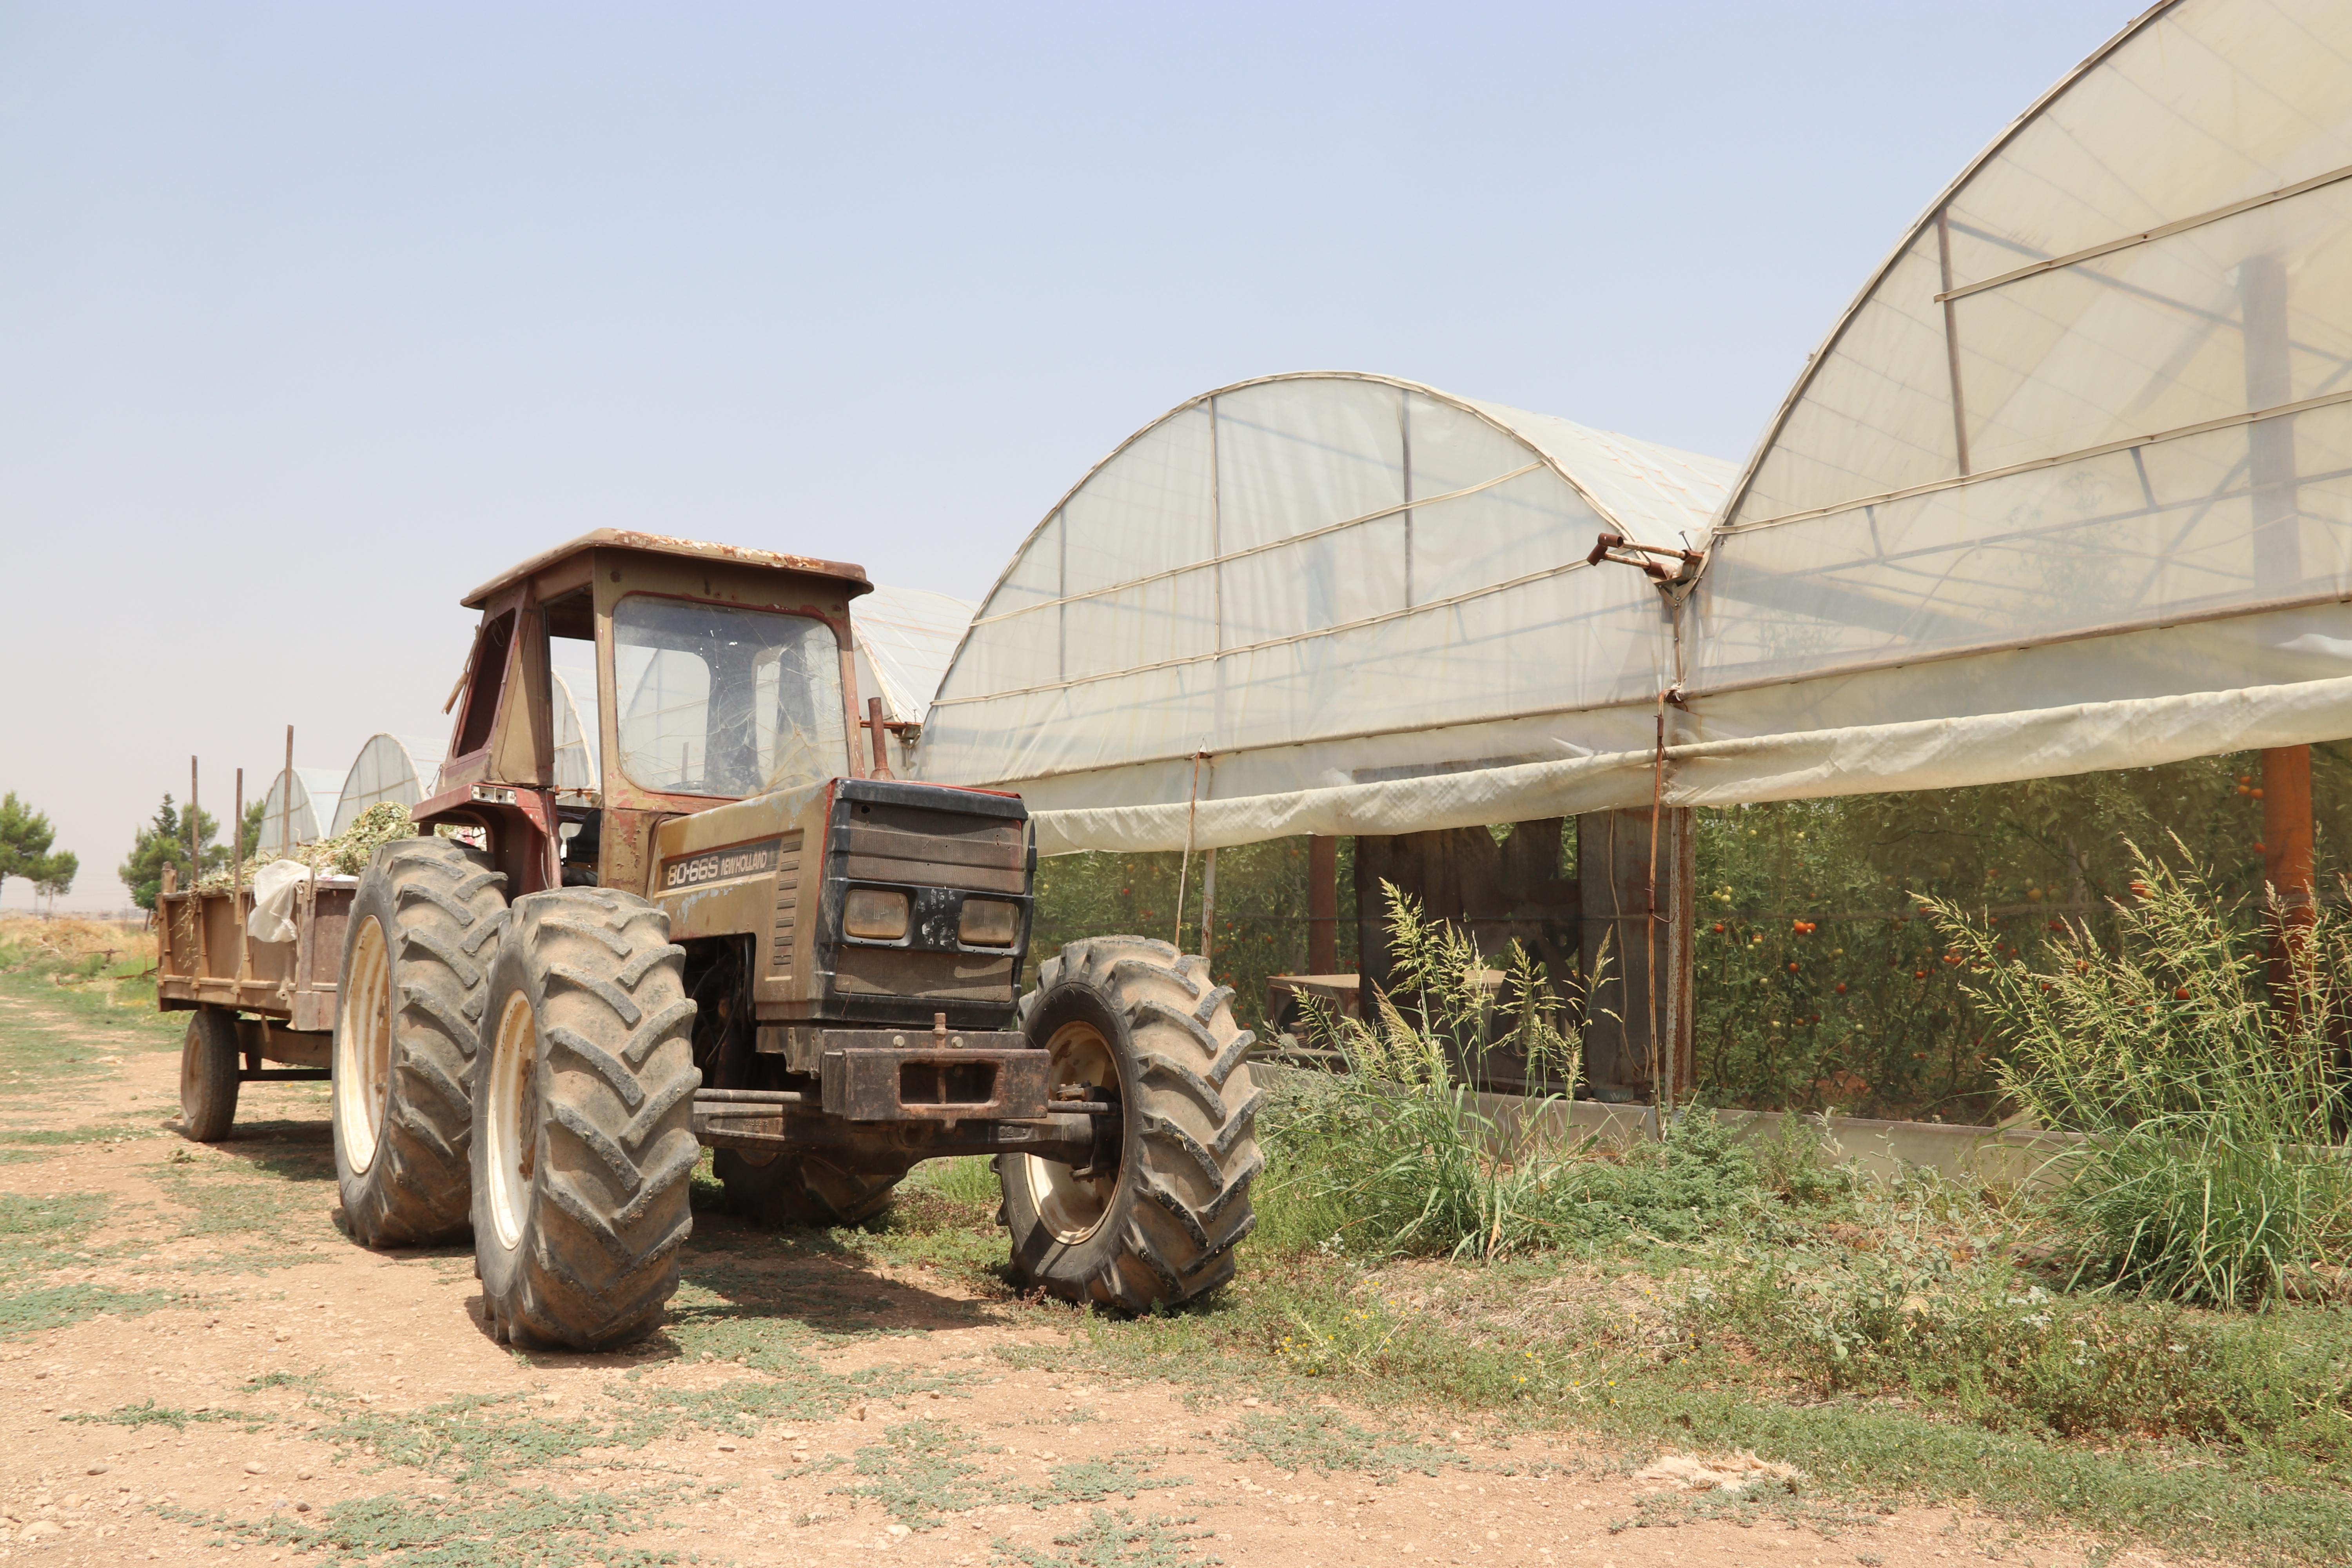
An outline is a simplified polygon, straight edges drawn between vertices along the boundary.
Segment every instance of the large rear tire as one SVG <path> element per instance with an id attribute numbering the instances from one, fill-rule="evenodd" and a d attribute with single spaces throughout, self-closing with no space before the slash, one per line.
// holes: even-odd
<path id="1" fill-rule="evenodd" d="M 453 840 L 432 837 L 392 841 L 375 850 L 353 898 L 345 938 L 332 1066 L 333 1151 L 341 1204 L 354 1238 L 371 1247 L 425 1244 L 462 1235 L 467 1223 L 470 1197 L 468 1151 L 472 1120 L 469 1090 L 487 977 L 507 921 L 503 875 L 491 868 L 488 857 Z"/>
<path id="2" fill-rule="evenodd" d="M 492 1332 L 503 1342 L 591 1351 L 633 1342 L 656 1329 L 678 1279 L 678 1250 L 691 1230 L 688 1187 L 700 1151 L 691 1127 L 692 1097 L 700 1081 L 689 1037 L 696 1005 L 684 994 L 683 949 L 669 942 L 667 915 L 639 897 L 583 887 L 541 892 L 516 900 L 510 928 L 488 984 L 484 1050 L 475 1078 L 473 1210 L 477 1260 Z"/>
<path id="3" fill-rule="evenodd" d="M 1081 1178 L 1071 1166 L 1022 1153 L 996 1158 L 1018 1282 L 1060 1297 L 1134 1311 L 1190 1300 L 1227 1282 L 1234 1269 L 1234 1249 L 1255 1225 L 1247 1189 L 1263 1166 L 1253 1129 L 1263 1093 L 1254 1088 L 1245 1059 L 1255 1037 L 1233 1022 L 1230 988 L 1211 984 L 1205 960 L 1149 938 L 1114 935 L 1073 942 L 1041 967 L 1039 987 L 1020 1002 L 1022 1027 L 1033 1044 L 1052 1053 L 1051 1080 L 1057 1088 L 1083 1083 L 1118 1100 L 1125 1112 L 1117 1168 Z"/>
<path id="4" fill-rule="evenodd" d="M 724 1184 L 730 1211 L 751 1222 L 771 1227 L 791 1225 L 820 1228 L 856 1226 L 887 1208 L 900 1176 L 844 1171 L 815 1156 L 721 1148 L 714 1156 L 714 1170 Z"/>
<path id="5" fill-rule="evenodd" d="M 239 1058 L 234 1013 L 211 1005 L 200 1005 L 191 1013 L 184 1041 L 181 1068 L 181 1093 L 183 1134 L 193 1141 L 212 1143 L 230 1136 L 239 1094 Z"/>

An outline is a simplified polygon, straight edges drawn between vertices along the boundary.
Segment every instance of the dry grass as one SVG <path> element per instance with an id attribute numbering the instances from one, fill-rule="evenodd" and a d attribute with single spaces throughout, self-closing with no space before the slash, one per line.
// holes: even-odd
<path id="1" fill-rule="evenodd" d="M 78 962 L 98 954 L 109 967 L 118 967 L 124 959 L 140 958 L 143 968 L 153 963 L 157 951 L 155 935 L 142 923 L 95 921 L 73 917 L 41 919 L 19 915 L 0 916 L 0 954 L 15 954 L 8 962 L 10 967 L 30 961 Z"/>

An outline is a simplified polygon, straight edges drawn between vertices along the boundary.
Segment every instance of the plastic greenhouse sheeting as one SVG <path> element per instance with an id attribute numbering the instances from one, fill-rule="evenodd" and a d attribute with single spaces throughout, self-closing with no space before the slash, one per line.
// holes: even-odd
<path id="1" fill-rule="evenodd" d="M 1656 695 L 1675 669 L 1674 627 L 1648 579 L 1624 568 L 1585 564 L 1598 534 L 1612 531 L 1666 547 L 1698 542 L 1732 476 L 1730 465 L 1387 377 L 1319 372 L 1244 383 L 1193 399 L 1142 430 L 1091 471 L 1033 531 L 973 620 L 932 704 L 921 750 L 926 779 L 1018 788 L 1040 815 L 1041 849 L 1174 847 L 1239 842 L 1297 831 L 1313 814 L 1339 812 L 1367 832 L 1445 799 L 1464 823 L 1498 820 L 1496 792 L 1532 776 L 1556 794 L 1567 778 L 1622 773 L 1609 758 L 1649 748 Z M 1208 832 L 1190 806 L 1198 796 L 1219 804 Z"/>
<path id="2" fill-rule="evenodd" d="M 335 770 L 300 767 L 279 771 L 264 800 L 264 815 L 257 844 L 258 851 L 264 855 L 280 853 L 286 846 L 280 825 L 289 831 L 293 844 L 310 843 L 326 837 L 334 820 L 339 791 L 344 775 Z"/>
<path id="3" fill-rule="evenodd" d="M 2136 766 L 2352 735 L 2352 7 L 2316 0 L 2184 0 L 2147 12 L 2019 119 L 1925 211 L 1818 351 L 1717 510 L 1718 465 L 1550 420 L 1370 377 L 1306 376 L 1241 384 L 1185 405 L 1108 458 L 1045 519 L 990 597 L 943 684 L 928 776 L 1018 787 L 1034 802 L 1045 850 L 1227 845 L 1291 832 L 1398 832 L 1650 803 L 1701 805 L 1951 786 Z M 1707 565 L 1678 614 L 1638 572 L 1580 563 L 1600 526 L 1655 544 L 1706 542 Z"/>
<path id="4" fill-rule="evenodd" d="M 594 789 L 599 787 L 596 690 L 593 668 L 583 672 L 552 669 L 552 692 L 555 785 L 566 789 Z"/>
<path id="5" fill-rule="evenodd" d="M 419 737 L 378 733 L 365 742 L 343 780 L 327 837 L 341 836 L 369 805 L 387 801 L 412 806 L 433 792 L 444 748 L 440 742 Z"/>
<path id="6" fill-rule="evenodd" d="M 886 720 L 920 726 L 926 722 L 930 704 L 952 656 L 979 606 L 973 602 L 938 592 L 878 585 L 850 603 L 860 699 L 880 697 Z M 887 753 L 894 773 L 909 777 L 916 766 L 905 746 L 905 731 L 887 734 Z"/>
<path id="7" fill-rule="evenodd" d="M 1666 798 L 1693 803 L 1979 783 L 2168 762 L 2242 746 L 2291 744 L 2352 735 L 2352 12 L 2337 3 L 2197 0 L 2150 11 L 2022 116 L 1927 209 L 1813 357 L 1736 489 L 1688 616 L 1687 714 L 1677 716 Z"/>

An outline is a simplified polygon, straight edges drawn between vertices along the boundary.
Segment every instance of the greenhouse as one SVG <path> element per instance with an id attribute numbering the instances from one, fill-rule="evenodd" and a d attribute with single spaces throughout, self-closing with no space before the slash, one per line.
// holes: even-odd
<path id="1" fill-rule="evenodd" d="M 289 844 L 310 843 L 327 837 L 336 819 L 339 794 L 346 773 L 337 770 L 299 767 L 281 770 L 274 779 L 265 799 L 257 851 L 265 857 L 281 854 Z"/>
<path id="2" fill-rule="evenodd" d="M 910 744 L 918 745 L 932 699 L 954 650 L 978 607 L 972 602 L 940 593 L 880 585 L 851 602 L 857 688 L 862 699 L 878 698 L 882 703 L 888 764 L 897 776 L 911 777 L 915 770 Z"/>
<path id="3" fill-rule="evenodd" d="M 431 794 L 445 750 L 440 742 L 421 738 L 379 733 L 367 740 L 343 781 L 327 836 L 341 837 L 367 807 L 385 801 L 411 807 Z"/>
<path id="4" fill-rule="evenodd" d="M 1979 783 L 2106 769 L 2352 735 L 2352 11 L 2317 4 L 2183 4 L 2153 11 L 2053 89 L 1938 195 L 1832 330 L 1732 490 L 1692 604 L 1691 662 L 1669 763 L 1669 799 L 1697 803 Z"/>
<path id="5" fill-rule="evenodd" d="M 1152 423 L 1104 460 L 1045 517 L 988 595 L 940 687 L 921 747 L 926 779 L 1019 787 L 1038 816 L 1041 851 L 1205 847 L 1298 833 L 1388 832 L 1463 826 L 1618 804 L 1615 760 L 1650 743 L 1655 699 L 1675 668 L 1675 624 L 1643 574 L 1586 560 L 1604 531 L 1674 550 L 1698 546 L 1733 475 L 1729 464 L 1391 378 L 1317 373 L 1250 381 L 1200 396 Z"/>
<path id="6" fill-rule="evenodd" d="M 2340 829 L 2336 795 L 2352 716 L 2352 11 L 2320 4 L 2179 4 L 2153 8 L 2060 82 L 1931 201 L 1833 327 L 1741 468 L 1374 375 L 1275 376 L 1205 394 L 1143 429 L 1051 508 L 987 598 L 943 680 L 922 750 L 926 778 L 1020 789 L 1035 808 L 1040 850 L 1200 851 L 1301 835 L 1352 837 L 1358 894 L 1394 879 L 1447 912 L 1475 910 L 1470 882 L 1534 899 L 1561 818 L 1575 817 L 1587 960 L 1596 915 L 1663 944 L 1663 1016 L 1628 1023 L 1688 1054 L 1696 1031 L 1769 1039 L 1800 1086 L 1837 1054 L 1827 1032 L 1850 1026 L 1889 1082 L 1942 1058 L 1947 1086 L 1991 1081 L 1961 999 L 1935 992 L 1942 960 L 1903 915 L 1917 892 L 1981 903 L 2023 935 L 2057 917 L 2097 920 L 2130 874 L 2122 842 L 2181 846 L 2257 907 L 2265 882 L 2305 901 Z M 1770 816 L 1767 805 L 1843 798 L 1843 815 Z M 1152 905 L 1184 889 L 1174 856 Z M 1644 1046 L 1619 1065 L 1638 1080 L 1654 1066 Z M 1303 888 L 1314 899 L 1330 873 L 1328 847 Z"/>
<path id="7" fill-rule="evenodd" d="M 1280 832 L 1361 830 L 1509 817 L 1522 795 L 1570 812 L 1649 799 L 1657 697 L 1668 689 L 1664 799 L 1692 805 L 1979 783 L 2126 766 L 2352 734 L 2352 12 L 2316 5 L 2179 5 L 2147 16 L 2054 88 L 1934 201 L 1832 331 L 1744 469 L 1381 377 L 1313 374 L 1249 382 L 1197 398 L 1131 437 L 1045 516 L 989 595 L 941 688 L 924 756 L 932 779 L 1020 785 L 1044 814 L 1044 847 L 1160 847 L 1244 842 Z M 1680 616 L 1643 574 L 1584 559 L 1601 531 L 1703 550 L 1706 564 Z M 1486 783 L 1352 792 L 1346 787 L 1478 771 Z"/>

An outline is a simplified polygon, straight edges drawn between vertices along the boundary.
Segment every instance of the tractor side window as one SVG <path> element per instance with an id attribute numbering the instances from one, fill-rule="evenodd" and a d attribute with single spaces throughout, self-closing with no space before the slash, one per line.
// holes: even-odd
<path id="1" fill-rule="evenodd" d="M 466 757 L 488 745 L 502 689 L 514 628 L 515 614 L 509 610 L 488 623 L 478 634 L 474 665 L 455 755 Z"/>
<path id="2" fill-rule="evenodd" d="M 646 595 L 629 595 L 614 608 L 614 648 L 621 769 L 639 787 L 674 793 L 738 798 L 838 775 L 848 771 L 838 644 L 829 626 L 818 619 Z"/>

